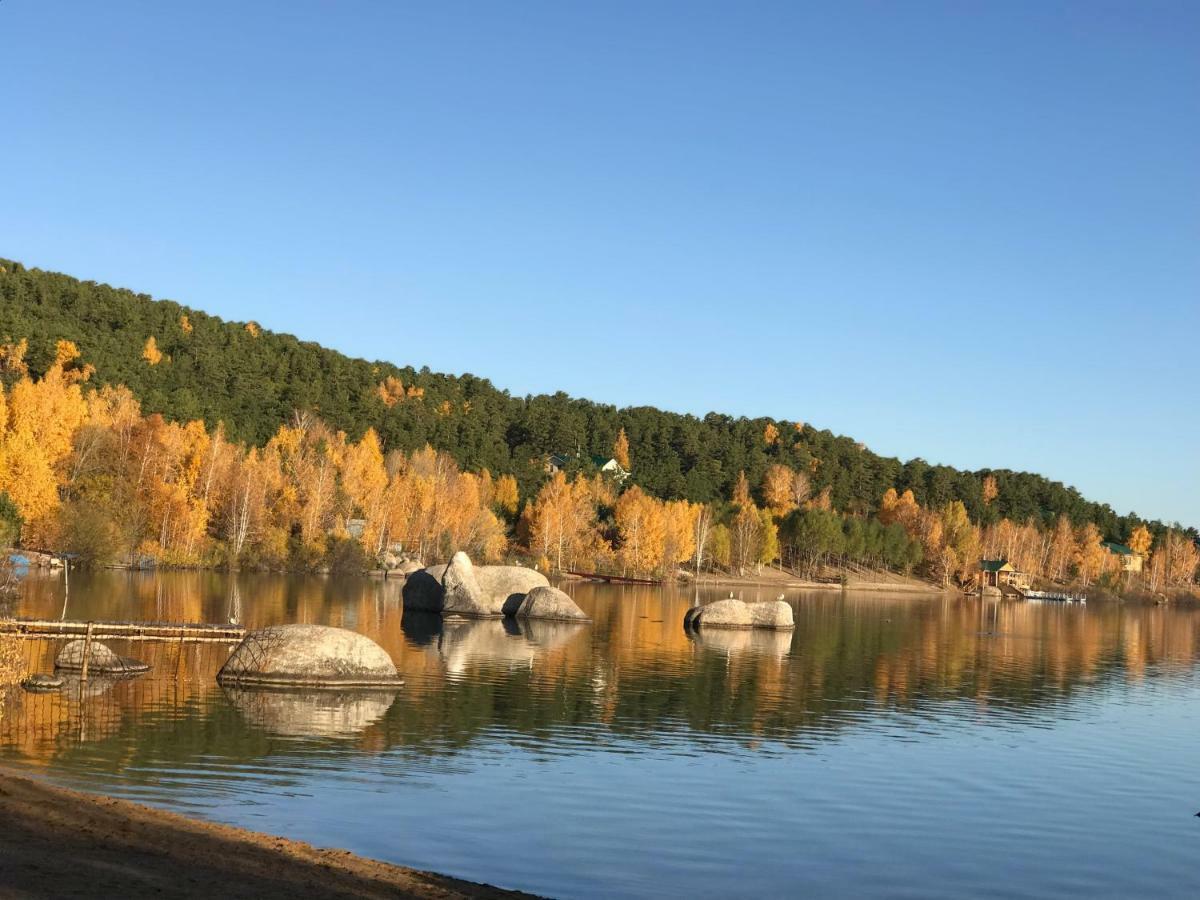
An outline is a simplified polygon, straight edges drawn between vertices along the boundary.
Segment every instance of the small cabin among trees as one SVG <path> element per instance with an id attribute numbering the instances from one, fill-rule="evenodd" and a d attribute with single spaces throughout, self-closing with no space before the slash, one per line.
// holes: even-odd
<path id="1" fill-rule="evenodd" d="M 1128 546 L 1114 542 L 1103 542 L 1102 546 L 1111 554 L 1117 557 L 1122 572 L 1141 573 L 1143 566 L 1143 556 L 1135 552 Z"/>
<path id="2" fill-rule="evenodd" d="M 624 482 L 631 474 L 615 458 L 597 455 L 590 457 L 590 462 L 601 473 L 611 478 L 619 484 Z M 545 471 L 550 474 L 567 469 L 573 460 L 583 461 L 583 456 L 571 456 L 561 453 L 556 453 L 548 456 L 546 460 Z"/>
<path id="3" fill-rule="evenodd" d="M 1005 559 L 991 560 L 983 559 L 980 563 L 980 579 L 982 585 L 995 587 L 999 588 L 1005 586 L 1028 588 L 1028 579 L 1026 575 L 1018 571 Z"/>

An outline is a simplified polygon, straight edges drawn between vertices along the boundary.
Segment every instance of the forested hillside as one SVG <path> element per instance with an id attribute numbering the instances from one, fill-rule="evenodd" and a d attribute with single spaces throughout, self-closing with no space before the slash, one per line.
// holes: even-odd
<path id="1" fill-rule="evenodd" d="M 89 385 L 126 385 L 141 402 L 142 410 L 179 422 L 200 418 L 211 426 L 221 422 L 229 438 L 263 446 L 298 411 L 312 412 L 354 441 L 373 427 L 384 449 L 411 453 L 429 444 L 452 455 L 465 470 L 515 475 L 523 498 L 544 482 L 543 460 L 551 452 L 608 456 L 622 427 L 629 437 L 632 481 L 657 498 L 712 503 L 730 500 L 742 471 L 760 501 L 767 470 L 777 464 L 807 475 L 807 491 L 834 509 L 851 515 L 875 513 L 887 489 L 910 490 L 921 507 L 939 508 L 956 499 L 962 502 L 971 520 L 983 524 L 1003 519 L 1049 527 L 1064 513 L 1075 525 L 1094 523 L 1105 538 L 1124 541 L 1141 521 L 1084 498 L 1074 489 L 1033 474 L 997 470 L 974 472 L 879 456 L 853 440 L 800 422 L 742 418 L 712 413 L 702 418 L 646 408 L 621 409 L 560 394 L 514 397 L 473 375 L 454 376 L 358 359 L 247 323 L 228 322 L 170 301 L 0 260 L 0 341 L 11 344 L 29 341 L 24 357 L 31 375 L 38 377 L 54 365 L 57 342 L 67 339 L 79 348 L 82 362 L 95 367 Z M 987 478 L 998 494 L 984 502 Z M 1154 521 L 1149 530 L 1159 535 L 1165 527 Z"/>

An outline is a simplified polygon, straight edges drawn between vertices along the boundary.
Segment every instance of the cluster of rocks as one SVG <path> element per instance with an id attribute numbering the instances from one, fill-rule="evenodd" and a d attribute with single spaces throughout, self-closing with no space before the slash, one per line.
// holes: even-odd
<path id="1" fill-rule="evenodd" d="M 794 629 L 794 616 L 791 606 L 783 600 L 750 602 L 731 597 L 706 604 L 694 606 L 687 611 L 684 618 L 684 627 L 690 629 L 707 627 L 740 628 Z"/>
<path id="2" fill-rule="evenodd" d="M 389 574 L 395 574 L 405 576 L 424 568 L 424 563 L 418 559 L 406 554 L 393 552 L 389 550 L 382 554 L 378 561 L 380 569 Z"/>
<path id="3" fill-rule="evenodd" d="M 438 613 L 444 616 L 479 618 L 510 616 L 520 618 L 538 618 L 568 621 L 588 621 L 588 617 L 565 592 L 551 586 L 543 574 L 522 566 L 487 565 L 475 566 L 466 553 L 457 552 L 448 564 L 428 567 L 409 574 L 402 591 L 405 610 Z"/>
<path id="4" fill-rule="evenodd" d="M 62 558 L 49 554 L 26 550 L 19 551 L 6 551 L 9 564 L 15 568 L 26 568 L 57 569 L 63 566 Z"/>

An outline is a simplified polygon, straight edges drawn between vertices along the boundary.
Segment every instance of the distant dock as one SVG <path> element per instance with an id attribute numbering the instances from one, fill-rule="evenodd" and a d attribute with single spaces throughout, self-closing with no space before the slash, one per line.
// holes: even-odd
<path id="1" fill-rule="evenodd" d="M 20 619 L 0 619 L 0 634 L 10 634 L 18 637 L 52 639 L 57 638 L 80 638 L 177 641 L 186 642 L 238 642 L 246 635 L 244 626 L 232 623 L 156 623 L 100 621 L 71 621 Z"/>

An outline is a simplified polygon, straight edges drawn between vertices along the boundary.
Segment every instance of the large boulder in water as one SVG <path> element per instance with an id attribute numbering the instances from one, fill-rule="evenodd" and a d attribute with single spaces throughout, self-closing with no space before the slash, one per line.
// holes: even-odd
<path id="1" fill-rule="evenodd" d="M 410 610 L 441 613 L 443 606 L 443 590 L 441 578 L 446 567 L 442 565 L 416 570 L 408 575 L 402 589 L 403 609 Z"/>
<path id="2" fill-rule="evenodd" d="M 779 600 L 748 603 L 754 628 L 789 629 L 794 628 L 794 616 L 792 608 L 787 602 Z"/>
<path id="3" fill-rule="evenodd" d="M 757 628 L 790 629 L 794 627 L 794 618 L 790 605 L 782 600 L 748 603 L 733 597 L 690 608 L 685 615 L 684 622 L 685 627 Z"/>
<path id="4" fill-rule="evenodd" d="M 345 629 L 316 625 L 295 624 L 269 627 L 247 634 L 217 675 L 219 682 L 250 686 L 357 687 L 395 687 L 403 683 L 391 658 L 383 648 L 365 636 Z"/>
<path id="5" fill-rule="evenodd" d="M 458 615 L 470 617 L 486 617 L 500 614 L 500 610 L 493 610 L 490 602 L 490 598 L 486 598 L 476 577 L 474 567 L 466 552 L 456 552 L 445 570 L 442 580 L 443 596 L 443 615 Z"/>
<path id="6" fill-rule="evenodd" d="M 114 673 L 139 674 L 148 671 L 150 667 L 145 663 L 135 659 L 120 656 L 103 643 L 93 640 L 88 648 L 88 642 L 83 639 L 76 639 L 69 642 L 62 647 L 55 660 L 56 668 L 82 671 L 86 647 L 89 673 L 116 674 Z"/>
<path id="7" fill-rule="evenodd" d="M 588 616 L 583 612 L 569 595 L 559 589 L 549 586 L 538 586 L 530 590 L 520 604 L 516 612 L 518 618 L 531 618 L 568 621 L 589 621 Z"/>
<path id="8" fill-rule="evenodd" d="M 491 605 L 498 613 L 510 616 L 514 615 L 527 594 L 537 587 L 549 587 L 549 582 L 545 575 L 533 569 L 512 565 L 489 565 L 475 568 L 476 576 L 481 588 Z"/>
<path id="9" fill-rule="evenodd" d="M 735 598 L 729 598 L 691 608 L 685 616 L 685 626 L 694 627 L 705 625 L 717 627 L 731 627 L 748 628 L 753 626 L 752 618 L 747 604 Z"/>

